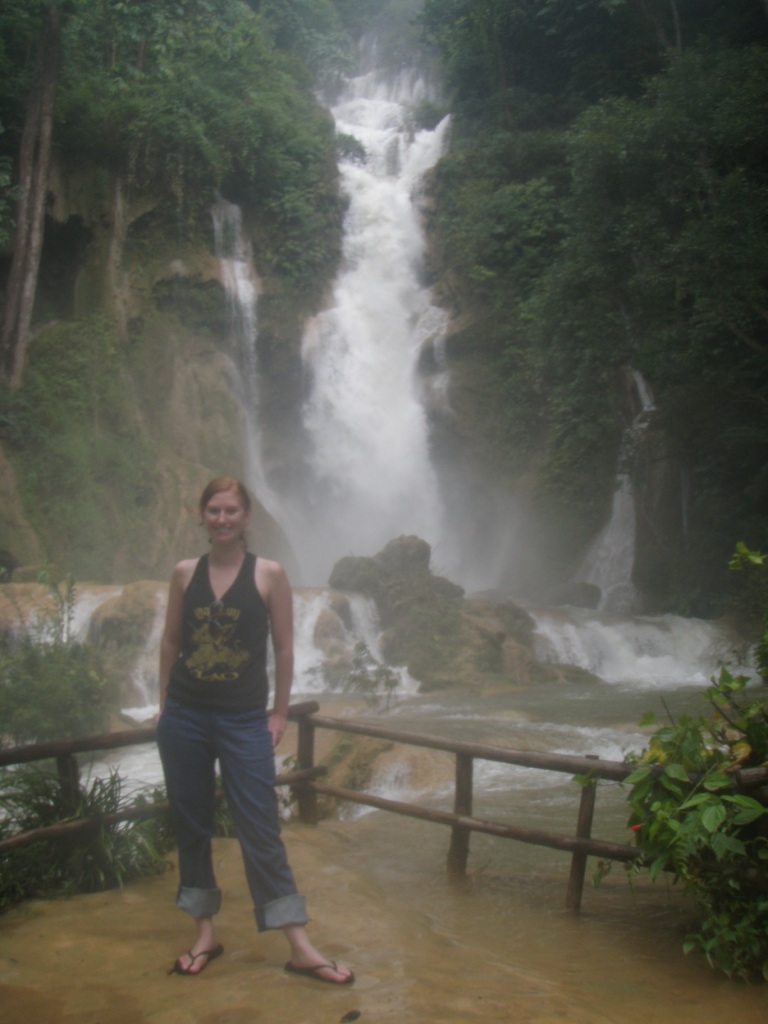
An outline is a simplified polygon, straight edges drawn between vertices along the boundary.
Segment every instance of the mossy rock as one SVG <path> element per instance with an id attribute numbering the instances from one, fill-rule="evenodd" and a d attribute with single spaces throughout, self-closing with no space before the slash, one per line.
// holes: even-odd
<path id="1" fill-rule="evenodd" d="M 394 745 L 391 741 L 380 740 L 369 737 L 344 735 L 337 742 L 331 751 L 327 761 L 328 773 L 325 780 L 328 784 L 351 790 L 365 791 L 372 779 L 376 760 L 383 754 L 393 749 Z M 335 798 L 327 796 L 321 799 L 321 817 L 328 817 L 337 813 L 340 801 Z"/>
<path id="2" fill-rule="evenodd" d="M 466 599 L 462 588 L 444 577 L 434 576 L 429 569 L 431 550 L 428 544 L 416 536 L 402 536 L 391 542 L 374 557 L 345 557 L 335 564 L 330 582 L 335 589 L 359 592 L 375 600 L 382 628 L 379 653 L 391 665 L 406 665 L 411 675 L 420 682 L 422 692 L 454 688 L 482 690 L 492 687 L 522 687 L 565 679 L 562 671 L 537 663 L 533 655 L 534 620 L 526 610 L 510 600 Z"/>
<path id="3" fill-rule="evenodd" d="M 163 583 L 151 581 L 138 581 L 124 586 L 121 592 L 100 605 L 93 614 L 88 638 L 95 644 L 107 650 L 116 650 L 123 647 L 141 647 L 145 645 L 153 624 L 159 601 L 167 588 Z"/>
<path id="4" fill-rule="evenodd" d="M 429 544 L 416 536 L 402 536 L 392 541 L 373 558 L 345 557 L 335 564 L 329 582 L 334 589 L 359 592 L 374 600 L 383 629 L 380 652 L 389 664 L 406 665 L 413 676 L 423 681 L 440 672 L 456 654 L 461 644 L 462 627 L 461 612 L 464 591 L 461 587 L 442 577 L 433 576 L 429 568 L 431 550 Z"/>
<path id="5" fill-rule="evenodd" d="M 402 536 L 390 542 L 381 552 L 374 557 L 374 561 L 389 574 L 404 574 L 408 575 L 429 574 L 429 570 L 431 555 L 431 547 L 427 542 L 415 536 Z"/>
<path id="6" fill-rule="evenodd" d="M 330 575 L 329 586 L 335 590 L 355 592 L 371 597 L 375 600 L 382 584 L 382 571 L 373 558 L 354 556 L 346 556 L 336 562 Z"/>

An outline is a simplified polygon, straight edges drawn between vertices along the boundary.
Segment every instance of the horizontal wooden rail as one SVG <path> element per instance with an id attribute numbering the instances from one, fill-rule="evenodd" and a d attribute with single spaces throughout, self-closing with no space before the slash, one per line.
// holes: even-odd
<path id="1" fill-rule="evenodd" d="M 57 740 L 0 749 L 0 768 L 39 761 L 56 760 L 58 773 L 62 781 L 73 816 L 49 826 L 43 826 L 0 840 L 0 853 L 24 846 L 36 841 L 57 839 L 67 835 L 77 834 L 99 826 L 117 824 L 125 821 L 146 819 L 168 813 L 168 802 L 130 807 L 117 812 L 85 818 L 75 816 L 79 786 L 79 771 L 75 755 L 79 753 L 115 749 L 155 742 L 157 728 L 153 725 L 68 740 Z M 276 775 L 275 786 L 299 787 L 327 773 L 327 769 L 323 765 Z M 292 705 L 287 716 L 294 721 L 317 710 L 319 706 L 315 700 Z M 217 791 L 216 800 L 223 799 L 223 791 Z"/>
<path id="2" fill-rule="evenodd" d="M 549 831 L 501 823 L 420 806 L 315 782 L 311 786 L 319 793 L 426 821 L 451 827 L 459 827 L 503 838 L 513 839 L 526 843 L 569 852 L 579 851 L 620 861 L 629 862 L 637 859 L 638 851 L 634 847 L 599 840 L 566 836 Z"/>
<path id="3" fill-rule="evenodd" d="M 152 726 L 62 741 L 51 741 L 8 748 L 0 749 L 0 767 L 46 760 L 91 751 L 114 749 L 155 742 L 156 728 Z"/>
<path id="4" fill-rule="evenodd" d="M 394 742 L 439 750 L 450 753 L 466 755 L 473 758 L 542 770 L 547 770 L 576 775 L 591 774 L 603 779 L 620 782 L 635 770 L 635 766 L 622 762 L 606 761 L 572 755 L 517 750 L 509 748 L 451 740 L 427 734 L 405 732 L 353 721 L 312 714 L 310 720 L 314 727 L 389 740 Z"/>
<path id="5" fill-rule="evenodd" d="M 121 811 L 84 818 L 78 817 L 58 822 L 52 825 L 37 828 L 0 840 L 0 853 L 21 847 L 37 841 L 54 839 L 106 825 L 113 825 L 128 821 L 142 820 L 165 815 L 170 809 L 167 801 L 161 802 L 126 808 Z M 326 767 L 321 765 L 309 770 L 297 771 L 276 775 L 275 786 L 299 786 L 324 775 L 327 771 Z M 220 802 L 224 797 L 223 790 L 216 790 L 216 801 Z"/>
<path id="6" fill-rule="evenodd" d="M 635 768 L 625 762 L 602 761 L 595 757 L 517 750 L 490 745 L 451 740 L 420 733 L 398 731 L 367 723 L 309 713 L 299 719 L 299 768 L 310 768 L 314 762 L 314 730 L 320 728 L 446 752 L 455 756 L 455 783 L 453 812 L 424 807 L 313 781 L 300 787 L 305 793 L 299 804 L 301 819 L 308 821 L 317 821 L 316 794 L 322 794 L 450 827 L 451 837 L 446 866 L 449 877 L 459 879 L 465 875 L 469 852 L 469 837 L 473 831 L 571 853 L 571 867 L 566 898 L 566 908 L 577 912 L 581 906 L 588 854 L 626 863 L 638 859 L 638 850 L 632 846 L 593 839 L 591 833 L 597 779 L 622 782 Z M 554 771 L 584 777 L 586 782 L 581 789 L 576 831 L 574 836 L 479 818 L 473 812 L 473 760 L 485 760 L 538 770 Z"/>
<path id="7" fill-rule="evenodd" d="M 154 742 L 156 738 L 156 726 L 152 725 L 125 730 L 67 740 L 55 740 L 0 749 L 0 767 L 49 759 L 91 751 L 114 749 Z M 296 721 L 320 708 L 316 701 L 305 701 L 290 706 L 288 716 L 290 721 Z"/>

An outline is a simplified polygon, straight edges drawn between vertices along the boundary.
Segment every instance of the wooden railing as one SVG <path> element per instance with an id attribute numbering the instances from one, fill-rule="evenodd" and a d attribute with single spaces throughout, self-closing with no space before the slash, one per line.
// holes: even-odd
<path id="1" fill-rule="evenodd" d="M 636 847 L 591 838 L 598 779 L 622 782 L 635 768 L 623 762 L 602 761 L 598 758 L 515 750 L 489 745 L 448 740 L 430 735 L 398 731 L 365 723 L 320 715 L 315 701 L 293 708 L 298 725 L 298 769 L 311 772 L 314 767 L 315 731 L 322 729 L 370 737 L 452 753 L 455 757 L 454 807 L 452 812 L 402 802 L 313 780 L 297 788 L 300 820 L 312 823 L 317 821 L 317 795 L 321 794 L 450 827 L 451 835 L 446 865 L 449 878 L 458 879 L 466 874 L 470 836 L 472 831 L 564 851 L 572 855 L 565 907 L 576 912 L 580 909 L 588 856 L 593 855 L 607 860 L 630 862 L 638 858 Z M 473 780 L 475 759 L 587 777 L 588 781 L 581 788 L 574 836 L 490 820 L 473 816 Z"/>
<path id="2" fill-rule="evenodd" d="M 64 812 L 70 816 L 55 824 L 34 829 L 0 840 L 0 853 L 40 840 L 53 840 L 105 824 L 109 825 L 131 820 L 140 820 L 168 813 L 168 801 L 129 807 L 117 812 L 86 818 L 77 816 L 80 790 L 80 773 L 76 755 L 80 753 L 116 749 L 156 742 L 155 725 L 66 741 L 53 741 L 9 748 L 0 750 L 0 768 L 39 761 L 55 760 L 62 788 Z M 299 770 L 278 774 L 276 778 L 276 786 L 300 787 L 325 774 L 325 766 L 317 766 L 305 771 Z M 296 708 L 292 708 L 288 717 L 296 718 Z M 217 792 L 216 796 L 219 801 L 224 794 Z"/>
<path id="3" fill-rule="evenodd" d="M 455 879 L 465 876 L 472 831 L 559 850 L 572 855 L 565 907 L 577 912 L 581 905 L 588 856 L 627 863 L 638 859 L 637 848 L 591 837 L 598 780 L 621 782 L 634 770 L 633 765 L 591 757 L 515 750 L 489 745 L 453 741 L 430 735 L 398 731 L 363 722 L 320 715 L 318 702 L 311 701 L 291 706 L 288 718 L 298 724 L 297 769 L 277 775 L 277 786 L 291 786 L 296 796 L 300 821 L 314 825 L 318 819 L 317 796 L 321 794 L 449 827 L 451 835 L 447 857 L 447 875 Z M 454 811 L 434 809 L 319 782 L 328 770 L 315 762 L 315 736 L 318 728 L 447 752 L 455 756 Z M 570 835 L 475 817 L 473 813 L 473 773 L 476 759 L 583 777 L 574 834 Z M 148 804 L 93 818 L 76 817 L 80 784 L 77 753 L 139 745 L 156 741 L 153 726 L 70 741 L 57 741 L 0 750 L 0 767 L 55 758 L 70 816 L 59 823 L 21 833 L 0 841 L 0 853 L 42 839 L 54 839 L 96 826 L 166 814 L 168 803 Z M 734 785 L 743 790 L 768 783 L 768 767 L 733 772 Z"/>
<path id="4" fill-rule="evenodd" d="M 596 758 L 512 750 L 506 748 L 448 740 L 429 735 L 403 732 L 370 724 L 320 715 L 318 702 L 312 701 L 291 706 L 289 719 L 298 723 L 297 770 L 278 775 L 277 785 L 292 787 L 296 795 L 300 821 L 314 824 L 318 821 L 317 796 L 321 794 L 450 827 L 451 835 L 446 864 L 449 877 L 457 880 L 466 873 L 472 831 L 560 850 L 571 854 L 571 865 L 565 906 L 577 912 L 580 908 L 588 855 L 627 863 L 638 856 L 634 847 L 591 838 L 597 780 L 622 781 L 633 769 L 624 763 L 603 761 Z M 319 782 L 327 768 L 315 764 L 315 735 L 317 729 L 360 735 L 452 753 L 455 758 L 455 786 L 453 811 L 434 809 Z M 473 773 L 476 759 L 589 777 L 588 783 L 582 786 L 573 836 L 473 816 Z M 54 839 L 96 826 L 160 815 L 167 811 L 167 803 L 141 805 L 96 818 L 76 818 L 79 792 L 79 770 L 76 755 L 88 751 L 116 749 L 155 741 L 155 727 L 151 726 L 71 741 L 56 741 L 0 750 L 0 766 L 55 759 L 71 817 L 56 824 L 12 836 L 0 841 L 0 853 L 41 839 Z"/>

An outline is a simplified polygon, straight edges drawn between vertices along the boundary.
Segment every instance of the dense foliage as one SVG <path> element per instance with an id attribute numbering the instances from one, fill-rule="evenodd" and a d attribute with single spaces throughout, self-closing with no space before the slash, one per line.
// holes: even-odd
<path id="1" fill-rule="evenodd" d="M 333 255 L 338 222 L 331 127 L 310 95 L 315 76 L 344 62 L 339 30 L 329 4 L 325 4 L 327 25 L 316 28 L 289 5 L 263 4 L 259 17 L 237 0 L 187 0 L 187 4 L 83 4 L 66 29 L 68 53 L 62 72 L 57 123 L 60 151 L 75 160 L 86 158 L 103 167 L 121 166 L 134 190 L 157 189 L 159 184 L 172 197 L 181 223 L 194 224 L 218 188 L 233 201 L 245 201 L 261 223 L 264 241 L 259 263 L 306 287 Z M 322 41 L 327 39 L 331 52 L 322 56 Z"/>
<path id="2" fill-rule="evenodd" d="M 98 580 L 110 548 L 115 547 L 114 519 L 121 511 L 127 543 L 140 544 L 148 488 L 155 472 L 153 448 L 145 432 L 137 428 L 135 412 L 137 393 L 119 367 L 126 357 L 127 346 L 121 342 L 112 323 L 102 314 L 59 322 L 36 338 L 35 358 L 30 361 L 22 388 L 2 395 L 2 439 L 25 468 L 20 482 L 29 512 L 29 520 L 48 540 L 52 551 L 67 552 L 66 569 L 76 566 L 79 577 Z"/>
<path id="3" fill-rule="evenodd" d="M 164 856 L 174 843 L 167 814 L 139 821 L 97 822 L 92 829 L 57 840 L 42 839 L 4 851 L 0 856 L 0 912 L 25 899 L 103 891 L 147 875 L 163 871 L 166 865 Z M 122 778 L 113 770 L 104 778 L 94 776 L 81 786 L 76 806 L 72 807 L 66 787 L 57 773 L 44 768 L 23 766 L 20 770 L 0 770 L 0 797 L 4 812 L 0 827 L 0 839 L 10 839 L 19 834 L 50 826 L 75 817 L 94 817 L 116 814 L 136 805 L 150 806 L 158 802 L 163 794 L 148 792 L 126 793 Z"/>
<path id="4" fill-rule="evenodd" d="M 713 615 L 728 587 L 723 568 L 737 535 L 759 546 L 766 536 L 768 337 L 768 18 L 761 3 L 608 1 L 586 4 L 549 0 L 426 0 L 422 22 L 441 57 L 455 117 L 453 147 L 437 170 L 436 271 L 447 300 L 473 324 L 459 339 L 462 346 L 495 366 L 488 397 L 493 411 L 483 425 L 495 460 L 506 458 L 514 475 L 532 458 L 543 470 L 538 496 L 543 514 L 570 524 L 557 557 L 566 558 L 607 514 L 621 433 L 631 414 L 616 383 L 626 367 L 642 371 L 656 398 L 657 444 L 634 469 L 639 479 L 666 467 L 668 522 L 657 517 L 643 584 L 665 608 Z"/>
<path id="5" fill-rule="evenodd" d="M 63 583 L 49 582 L 51 602 L 48 607 L 39 609 L 37 616 L 17 635 L 3 632 L 0 637 L 0 745 L 70 738 L 104 731 L 108 724 L 108 716 L 115 697 L 96 649 L 77 640 L 72 627 L 75 593 L 74 583 L 71 579 Z"/>
<path id="6" fill-rule="evenodd" d="M 351 43 L 330 0 L 249 5 L 239 0 L 166 0 L 159 2 L 100 0 L 70 0 L 62 5 L 62 49 L 53 137 L 60 158 L 74 167 L 86 164 L 123 177 L 131 192 L 163 197 L 175 212 L 175 231 L 206 231 L 205 213 L 217 188 L 234 201 L 248 202 L 260 224 L 264 248 L 259 263 L 304 290 L 326 274 L 326 265 L 337 257 L 340 212 L 336 187 L 332 126 L 311 94 L 317 79 L 331 77 L 349 66 Z M 56 4 L 13 1 L 0 15 L 0 66 L 4 71 L 0 93 L 0 195 L 0 231 L 10 203 L 4 171 L 17 152 L 24 122 L 26 97 L 33 69 L 30 63 L 45 12 Z"/>
<path id="7" fill-rule="evenodd" d="M 763 686 L 758 692 L 747 688 L 747 680 L 722 669 L 719 677 L 707 691 L 709 714 L 682 716 L 657 730 L 638 760 L 638 766 L 626 781 L 630 786 L 631 825 L 635 830 L 641 859 L 633 870 L 647 868 L 652 879 L 666 870 L 692 894 L 700 909 L 699 921 L 684 943 L 686 951 L 699 950 L 712 965 L 730 975 L 748 979 L 761 975 L 768 981 L 768 808 L 765 785 L 750 788 L 744 780 L 750 768 L 764 767 L 768 761 L 768 705 Z"/>
<path id="8" fill-rule="evenodd" d="M 54 9 L 60 17 L 60 58 L 52 129 L 56 168 L 72 191 L 72 207 L 46 219 L 39 274 L 23 268 L 25 288 L 39 281 L 30 330 L 34 338 L 21 380 L 1 381 L 11 358 L 4 330 L 0 366 L 0 441 L 15 468 L 27 515 L 51 556 L 80 576 L 98 580 L 111 571 L 110 541 L 116 520 L 121 524 L 127 548 L 138 545 L 163 461 L 153 403 L 166 402 L 173 358 L 157 344 L 181 322 L 209 344 L 227 345 L 221 290 L 152 288 L 172 258 L 213 247 L 210 206 L 217 193 L 243 206 L 261 274 L 269 279 L 272 316 L 289 320 L 314 307 L 338 260 L 342 207 L 338 192 L 333 126 L 312 91 L 319 80 L 329 81 L 349 66 L 352 42 L 330 0 L 248 3 L 237 0 L 67 0 L 63 3 L 10 0 L 0 13 L 0 276 L 8 281 L 16 211 L 12 171 L 33 109 L 36 58 L 47 15 Z M 131 278 L 133 322 L 127 327 L 126 295 L 117 293 L 127 279 L 107 248 L 109 227 Z"/>

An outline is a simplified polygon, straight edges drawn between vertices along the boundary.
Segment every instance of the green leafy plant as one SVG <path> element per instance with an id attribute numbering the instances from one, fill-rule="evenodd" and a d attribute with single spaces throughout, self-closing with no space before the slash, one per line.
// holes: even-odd
<path id="1" fill-rule="evenodd" d="M 724 667 L 706 692 L 709 713 L 691 717 L 684 715 L 655 731 L 646 749 L 636 759 L 638 765 L 626 781 L 629 786 L 630 826 L 635 832 L 640 857 L 631 869 L 634 873 L 646 868 L 652 879 L 667 871 L 693 896 L 700 909 L 699 923 L 684 941 L 685 952 L 699 950 L 710 964 L 728 975 L 748 979 L 760 974 L 768 981 L 768 789 L 763 785 L 752 785 L 749 770 L 768 766 L 768 703 L 764 689 L 754 690 L 745 676 L 734 676 Z M 652 714 L 642 724 L 652 724 Z"/>
<path id="2" fill-rule="evenodd" d="M 744 585 L 737 608 L 744 616 L 746 620 L 759 634 L 755 646 L 755 664 L 763 679 L 768 679 L 768 574 L 767 555 L 750 549 L 743 542 L 739 542 L 729 564 L 730 568 L 742 575 Z"/>
<path id="3" fill-rule="evenodd" d="M 390 665 L 375 658 L 365 643 L 359 640 L 355 646 L 351 661 L 347 667 L 319 665 L 310 670 L 311 674 L 321 678 L 325 686 L 332 690 L 340 690 L 345 693 L 362 696 L 370 706 L 383 705 L 387 710 L 400 681 L 400 673 Z"/>
<path id="4" fill-rule="evenodd" d="M 383 700 L 385 708 L 389 708 L 394 693 L 400 681 L 400 674 L 387 664 L 375 659 L 363 641 L 356 643 L 350 671 L 344 684 L 344 691 L 362 693 L 369 703 L 376 704 Z"/>
<path id="5" fill-rule="evenodd" d="M 62 582 L 56 581 L 46 569 L 38 579 L 47 584 L 52 600 L 51 605 L 41 610 L 19 635 L 0 634 L 0 720 L 3 724 L 0 742 L 16 744 L 54 739 L 64 739 L 102 730 L 107 726 L 110 688 L 97 650 L 76 640 L 72 629 L 76 588 L 72 576 Z"/>
<path id="6" fill-rule="evenodd" d="M 91 828 L 64 838 L 44 839 L 0 853 L 0 911 L 27 898 L 100 891 L 122 885 L 127 881 L 164 870 L 164 855 L 174 842 L 166 815 L 145 820 L 108 823 L 99 820 Z M 73 809 L 67 783 L 57 773 L 44 768 L 34 767 L 16 770 L 4 769 L 0 775 L 0 801 L 4 810 L 0 826 L 0 840 L 66 820 L 114 814 L 134 804 L 152 805 L 164 800 L 164 793 L 156 789 L 125 793 L 123 779 L 114 768 L 106 777 L 92 777 L 79 792 Z"/>

